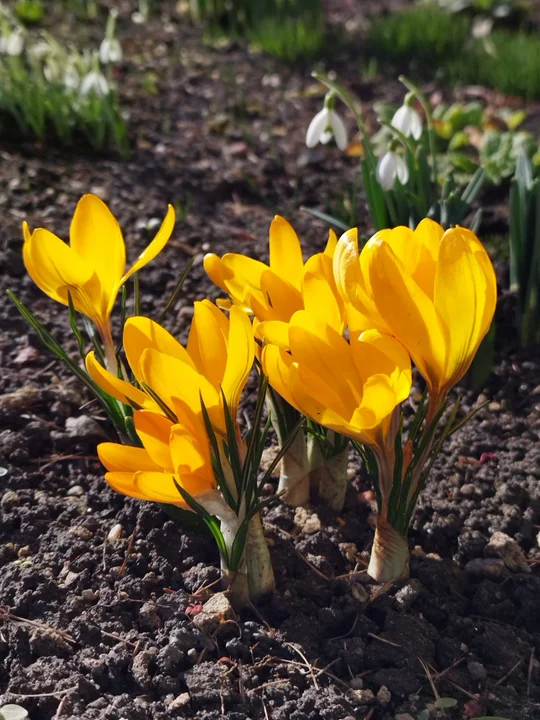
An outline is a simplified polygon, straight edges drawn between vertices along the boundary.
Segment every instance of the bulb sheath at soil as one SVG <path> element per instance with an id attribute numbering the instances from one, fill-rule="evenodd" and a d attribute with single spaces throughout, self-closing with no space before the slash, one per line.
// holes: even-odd
<path id="1" fill-rule="evenodd" d="M 248 578 L 250 600 L 255 601 L 272 592 L 275 588 L 275 579 L 268 547 L 264 534 L 260 515 L 258 513 L 249 521 L 245 552 Z"/>
<path id="2" fill-rule="evenodd" d="M 316 438 L 310 438 L 308 445 L 308 453 L 310 465 L 310 484 L 312 488 L 325 503 L 333 510 L 338 512 L 343 509 L 347 487 L 348 455 L 348 448 L 328 458 L 324 458 Z"/>
<path id="3" fill-rule="evenodd" d="M 302 427 L 296 431 L 296 436 L 283 456 L 280 465 L 280 475 L 279 479 L 278 492 L 283 493 L 282 498 L 286 503 L 295 506 L 305 505 L 309 502 L 310 490 L 310 477 L 306 438 Z"/>
<path id="4" fill-rule="evenodd" d="M 377 582 L 382 584 L 396 581 L 400 578 L 409 576 L 409 550 L 407 540 L 400 535 L 387 521 L 378 517 L 368 570 L 368 574 Z"/>

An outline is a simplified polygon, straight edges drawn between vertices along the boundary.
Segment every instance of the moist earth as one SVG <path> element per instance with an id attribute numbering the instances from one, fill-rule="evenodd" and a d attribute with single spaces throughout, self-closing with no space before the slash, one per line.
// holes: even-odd
<path id="1" fill-rule="evenodd" d="M 184 340 L 195 300 L 217 294 L 202 270 L 203 253 L 236 251 L 267 259 L 268 226 L 275 211 L 287 217 L 299 231 L 306 255 L 324 248 L 326 225 L 300 210 L 301 205 L 326 209 L 357 172 L 357 158 L 344 156 L 332 147 L 307 151 L 303 143 L 306 126 L 321 104 L 307 67 L 287 68 L 270 58 L 232 45 L 206 45 L 197 31 L 163 2 L 165 16 L 143 26 L 120 26 L 128 64 L 118 70 L 123 107 L 128 110 L 132 154 L 126 162 L 81 148 L 65 151 L 18 138 L 1 146 L 0 197 L 4 222 L 0 286 L 0 463 L 2 467 L 0 543 L 0 702 L 20 702 L 34 719 L 141 720 L 179 718 L 250 720 L 410 720 L 435 701 L 434 691 L 458 701 L 453 709 L 432 711 L 432 718 L 498 716 L 515 720 L 540 719 L 540 352 L 516 350 L 512 325 L 512 297 L 503 296 L 498 310 L 496 364 L 481 394 L 462 388 L 464 411 L 483 403 L 473 419 L 447 442 L 421 497 L 410 531 L 410 576 L 391 587 L 376 586 L 366 574 L 373 522 L 369 479 L 355 456 L 351 456 L 351 481 L 344 512 L 338 515 L 315 503 L 302 512 L 275 501 L 264 511 L 264 525 L 277 575 L 276 595 L 240 613 L 208 624 L 200 619 L 202 604 L 219 588 L 219 559 L 211 538 L 176 525 L 160 508 L 118 496 L 105 484 L 95 445 L 113 432 L 89 397 L 40 344 L 4 293 L 12 288 L 76 358 L 77 346 L 70 333 L 67 311 L 44 296 L 26 276 L 22 262 L 20 222 L 44 226 L 66 238 L 74 206 L 83 192 L 92 191 L 106 200 L 124 228 L 129 255 L 133 259 L 153 235 L 147 228 L 164 215 L 167 201 L 175 203 L 180 217 L 168 248 L 141 274 L 142 312 L 157 318 L 189 258 L 194 267 L 165 325 Z M 399 101 L 401 91 L 393 81 L 382 87 L 360 81 L 353 69 L 336 54 L 334 66 L 369 108 L 375 99 Z M 143 93 L 140 76 L 155 72 L 159 94 Z M 504 223 L 499 205 L 487 207 L 487 219 Z M 367 233 L 364 197 L 359 194 L 360 230 Z M 496 267 L 504 288 L 507 269 L 500 261 Z M 58 32 L 70 32 L 69 19 L 63 19 Z"/>

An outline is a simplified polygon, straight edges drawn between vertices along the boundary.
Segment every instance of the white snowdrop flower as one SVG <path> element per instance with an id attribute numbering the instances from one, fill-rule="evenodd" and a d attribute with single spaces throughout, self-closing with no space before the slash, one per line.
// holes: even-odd
<path id="1" fill-rule="evenodd" d="M 120 43 L 117 38 L 111 38 L 105 37 L 101 43 L 99 50 L 99 54 L 100 62 L 105 65 L 110 64 L 116 64 L 122 62 L 123 55 Z"/>
<path id="2" fill-rule="evenodd" d="M 72 65 L 67 67 L 64 72 L 63 81 L 64 86 L 67 90 L 71 90 L 73 91 L 78 89 L 81 82 L 79 73 L 75 67 Z"/>
<path id="3" fill-rule="evenodd" d="M 49 58 L 43 67 L 43 72 L 44 76 L 48 82 L 58 82 L 60 75 L 60 68 L 58 62 L 53 58 Z"/>
<path id="4" fill-rule="evenodd" d="M 5 40 L 5 51 L 8 55 L 13 56 L 18 56 L 22 53 L 24 46 L 24 39 L 23 34 L 20 30 L 16 30 L 9 34 Z"/>
<path id="5" fill-rule="evenodd" d="M 422 121 L 419 113 L 411 106 L 409 101 L 406 98 L 404 103 L 395 113 L 391 121 L 391 125 L 402 133 L 406 137 L 412 136 L 415 140 L 419 140 L 422 134 Z"/>
<path id="6" fill-rule="evenodd" d="M 394 186 L 397 178 L 403 186 L 408 182 L 409 176 L 408 168 L 402 157 L 390 148 L 378 161 L 376 171 L 376 179 L 385 191 L 391 190 Z"/>
<path id="7" fill-rule="evenodd" d="M 44 40 L 41 40 L 28 47 L 27 51 L 29 56 L 36 61 L 40 61 L 44 60 L 47 56 L 51 54 L 51 47 L 48 42 Z"/>
<path id="8" fill-rule="evenodd" d="M 346 127 L 342 119 L 334 109 L 335 103 L 335 97 L 332 93 L 328 93 L 325 99 L 325 104 L 323 109 L 316 114 L 311 121 L 306 134 L 306 144 L 308 148 L 315 147 L 318 143 L 327 144 L 333 136 L 334 137 L 338 148 L 343 151 L 347 148 L 348 138 Z"/>
<path id="9" fill-rule="evenodd" d="M 83 78 L 79 89 L 80 95 L 86 97 L 92 94 L 96 95 L 98 97 L 103 97 L 107 95 L 109 91 L 109 86 L 105 77 L 102 73 L 96 70 L 92 70 Z"/>

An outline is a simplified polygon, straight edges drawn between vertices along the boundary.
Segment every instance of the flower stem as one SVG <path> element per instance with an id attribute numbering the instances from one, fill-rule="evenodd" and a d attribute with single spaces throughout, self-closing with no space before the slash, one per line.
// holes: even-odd
<path id="1" fill-rule="evenodd" d="M 106 365 L 107 370 L 116 376 L 118 375 L 118 363 L 116 355 L 116 347 L 112 336 L 110 324 L 107 323 L 107 325 L 99 329 L 104 348 Z"/>
<path id="2" fill-rule="evenodd" d="M 283 456 L 280 465 L 280 475 L 278 488 L 278 492 L 284 492 L 283 496 L 283 500 L 289 504 L 296 506 L 307 504 L 309 502 L 310 480 L 309 465 L 306 440 L 303 428 L 299 428 L 290 446 Z"/>
<path id="3" fill-rule="evenodd" d="M 402 536 L 385 520 L 378 515 L 373 545 L 367 573 L 378 583 L 394 582 L 400 578 L 408 576 L 409 570 L 409 552 L 407 540 Z"/>
<path id="4" fill-rule="evenodd" d="M 338 512 L 343 509 L 347 485 L 348 455 L 348 446 L 343 450 L 328 458 L 324 458 L 318 439 L 311 436 L 308 441 L 308 455 L 310 466 L 310 479 L 311 487 L 316 490 L 320 498 L 328 504 L 330 508 Z"/>
<path id="5" fill-rule="evenodd" d="M 249 595 L 252 601 L 272 592 L 275 588 L 275 579 L 270 557 L 268 546 L 264 535 L 262 523 L 259 513 L 253 516 L 249 522 L 246 543 L 246 556 L 247 574 L 249 590 Z"/>

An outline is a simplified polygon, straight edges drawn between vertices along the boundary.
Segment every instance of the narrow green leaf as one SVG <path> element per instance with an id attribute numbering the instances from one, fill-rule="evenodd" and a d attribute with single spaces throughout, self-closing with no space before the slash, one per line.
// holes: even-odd
<path id="1" fill-rule="evenodd" d="M 161 324 L 169 311 L 174 305 L 183 287 L 185 281 L 190 272 L 196 256 L 193 256 L 189 261 L 182 273 L 169 298 L 164 309 L 159 316 L 157 322 Z"/>

